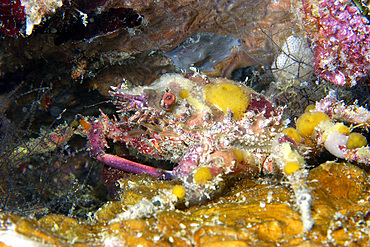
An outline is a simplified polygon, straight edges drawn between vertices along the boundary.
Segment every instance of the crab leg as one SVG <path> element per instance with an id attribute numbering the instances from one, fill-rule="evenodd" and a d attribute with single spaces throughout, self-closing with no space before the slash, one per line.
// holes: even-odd
<path id="1" fill-rule="evenodd" d="M 129 172 L 137 174 L 148 174 L 152 175 L 157 178 L 164 179 L 171 179 L 175 177 L 172 172 L 134 162 L 118 156 L 105 153 L 104 148 L 108 147 L 106 136 L 111 132 L 120 132 L 115 127 L 115 121 L 110 121 L 108 117 L 102 112 L 102 118 L 94 120 L 89 130 L 88 139 L 88 143 L 90 155 L 109 166 Z"/>
<path id="2" fill-rule="evenodd" d="M 121 157 L 109 154 L 107 154 L 103 153 L 95 158 L 109 166 L 129 172 L 137 174 L 149 174 L 157 178 L 162 179 L 170 179 L 174 178 L 174 176 L 171 171 L 168 171 L 160 169 L 134 162 Z"/>
<path id="3" fill-rule="evenodd" d="M 315 104 L 316 111 L 320 111 L 325 113 L 333 119 L 337 120 L 342 121 L 356 125 L 361 123 L 361 127 L 365 128 L 370 125 L 370 112 L 366 108 L 356 105 L 351 105 L 349 106 L 345 105 L 343 101 L 338 101 L 334 93 L 330 93 L 330 94 L 320 101 Z"/>
<path id="4" fill-rule="evenodd" d="M 360 163 L 365 163 L 363 164 L 369 165 L 370 163 L 370 147 L 368 146 L 365 147 L 353 149 L 344 149 L 344 155 L 346 159 L 350 160 L 354 160 Z"/>

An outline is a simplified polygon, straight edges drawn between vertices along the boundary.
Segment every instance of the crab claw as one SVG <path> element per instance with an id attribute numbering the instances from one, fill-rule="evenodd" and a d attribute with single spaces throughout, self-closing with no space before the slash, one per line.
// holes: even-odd
<path id="1" fill-rule="evenodd" d="M 101 111 L 102 117 L 93 121 L 92 125 L 89 130 L 88 139 L 88 143 L 90 155 L 109 166 L 129 172 L 136 174 L 148 174 L 152 175 L 157 178 L 162 179 L 171 179 L 175 177 L 172 172 L 134 162 L 118 156 L 104 153 L 104 149 L 108 146 L 106 139 L 106 137 L 110 132 L 114 133 L 116 131 L 114 121 L 110 121 L 108 117 Z"/>
<path id="2" fill-rule="evenodd" d="M 137 174 L 149 174 L 157 178 L 162 179 L 170 179 L 174 178 L 174 176 L 172 172 L 149 166 L 134 162 L 121 157 L 109 154 L 101 154 L 96 157 L 98 160 L 104 163 L 109 166 L 129 172 Z"/>

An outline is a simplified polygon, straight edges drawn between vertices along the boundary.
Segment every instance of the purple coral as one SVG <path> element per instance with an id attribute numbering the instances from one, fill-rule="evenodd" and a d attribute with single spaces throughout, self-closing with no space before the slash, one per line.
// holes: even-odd
<path id="1" fill-rule="evenodd" d="M 361 15 L 357 8 L 348 1 L 344 0 L 322 0 L 317 4 L 312 0 L 302 0 L 303 4 L 303 11 L 305 15 L 303 19 L 304 24 L 308 37 L 313 41 L 314 57 L 314 66 L 317 74 L 326 79 L 338 85 L 344 85 L 348 83 L 352 86 L 356 84 L 358 79 L 365 76 L 370 68 L 370 26 L 367 19 Z"/>

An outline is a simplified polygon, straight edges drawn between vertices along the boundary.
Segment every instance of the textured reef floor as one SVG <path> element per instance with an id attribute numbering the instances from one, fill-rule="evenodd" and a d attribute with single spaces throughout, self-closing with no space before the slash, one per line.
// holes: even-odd
<path id="1" fill-rule="evenodd" d="M 5 243 L 11 245 L 13 241 L 22 241 L 29 246 L 41 243 L 48 245 L 95 246 L 152 246 L 156 245 L 167 246 L 270 246 L 278 244 L 284 246 L 292 246 L 333 244 L 337 246 L 345 246 L 353 244 L 366 247 L 369 241 L 368 227 L 370 203 L 368 196 L 369 182 L 367 173 L 353 164 L 329 162 L 311 170 L 308 183 L 314 199 L 312 205 L 312 216 L 316 223 L 311 231 L 304 233 L 301 220 L 292 200 L 292 193 L 288 187 L 264 180 L 241 180 L 224 196 L 215 201 L 202 206 L 192 207 L 186 210 L 158 210 L 135 217 L 126 213 L 139 201 L 149 201 L 163 190 L 174 186 L 172 181 L 160 181 L 144 175 L 132 177 L 122 181 L 121 188 L 125 191 L 121 195 L 121 201 L 110 201 L 90 216 L 90 220 L 81 220 L 61 215 L 47 215 L 38 220 L 12 215 L 2 214 L 3 228 L 9 229 L 1 232 L 1 238 L 9 237 Z"/>
<path id="2" fill-rule="evenodd" d="M 0 4 L 0 246 L 292 246 L 370 246 L 369 151 L 367 146 L 345 157 L 346 147 L 327 137 L 345 123 L 347 133 L 335 133 L 347 141 L 349 132 L 358 132 L 369 143 L 369 119 L 370 21 L 368 1 L 331 0 L 185 1 L 162 0 L 158 1 L 4 0 Z M 248 137 L 239 136 L 230 146 L 240 148 L 232 155 L 233 163 L 242 152 L 241 162 L 257 160 L 258 173 L 226 173 L 214 177 L 206 172 L 204 184 L 193 181 L 194 171 L 172 180 L 161 180 L 145 174 L 133 174 L 109 167 L 96 159 L 102 153 L 92 154 L 100 143 L 92 138 L 115 124 L 114 128 L 127 131 L 122 136 L 132 138 L 131 142 L 117 142 L 113 133 L 105 151 L 145 165 L 170 170 L 190 157 L 185 159 L 162 155 L 163 146 L 152 146 L 134 137 L 139 136 L 148 141 L 153 136 L 174 146 L 180 138 L 167 125 L 187 127 L 180 129 L 190 143 L 201 143 L 196 138 L 199 133 L 213 134 L 214 146 L 222 146 L 232 138 L 216 137 L 218 130 L 196 127 L 200 123 L 223 127 L 240 128 L 254 140 L 269 117 L 281 120 L 276 126 L 266 128 L 272 136 L 266 143 L 243 143 Z M 244 126 L 230 124 L 236 115 L 229 107 L 220 110 L 208 101 L 193 84 L 211 88 L 210 77 L 227 78 L 238 82 L 256 97 L 250 108 L 240 113 Z M 327 126 L 318 124 L 312 134 L 298 140 L 280 130 L 295 126 L 297 118 L 315 108 L 328 95 L 335 95 L 340 102 L 337 106 L 343 112 L 327 112 L 334 120 Z M 134 129 L 135 112 L 124 112 L 119 119 L 112 93 L 122 93 L 124 107 L 134 109 L 147 100 L 155 100 L 175 90 L 177 98 L 183 94 L 181 108 L 186 110 L 168 118 L 169 113 L 181 104 L 166 97 L 154 104 L 154 109 L 164 110 L 157 115 L 141 115 Z M 165 73 L 177 73 L 177 77 L 193 78 L 193 82 L 170 83 L 168 87 L 156 86 L 154 92 L 150 85 Z M 214 152 L 213 168 L 231 156 L 226 152 Z M 91 125 L 107 119 L 105 128 L 90 132 Z M 130 97 L 123 92 L 139 92 L 134 88 L 145 88 L 138 97 Z M 286 160 L 300 160 L 301 164 L 288 168 Z M 196 192 L 201 194 L 196 202 L 188 195 Z M 263 118 L 267 110 L 275 111 L 276 115 Z M 224 88 L 235 88 L 236 83 L 224 84 Z M 193 115 L 189 122 L 176 120 Z M 289 143 L 288 152 L 283 152 L 284 142 Z M 257 122 L 245 120 L 249 113 Z M 147 122 L 148 116 L 156 116 L 156 120 Z M 201 115 L 204 108 L 213 114 Z M 256 109 L 266 109 L 253 115 Z M 344 105 L 349 106 L 345 114 Z"/>

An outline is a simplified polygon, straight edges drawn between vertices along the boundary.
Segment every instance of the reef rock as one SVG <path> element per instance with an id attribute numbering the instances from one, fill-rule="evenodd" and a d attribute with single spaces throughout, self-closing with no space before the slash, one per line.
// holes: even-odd
<path id="1" fill-rule="evenodd" d="M 79 220 L 60 215 L 48 215 L 38 220 L 6 214 L 1 214 L 0 242 L 6 245 L 13 245 L 15 240 L 23 241 L 31 246 L 38 246 L 42 244 L 79 246 L 116 245 L 135 246 L 139 245 L 146 246 L 160 245 L 165 246 L 240 246 L 273 245 L 287 246 L 309 244 L 314 245 L 331 244 L 340 245 L 354 244 L 365 247 L 370 239 L 367 233 L 370 204 L 366 192 L 369 188 L 368 173 L 358 167 L 347 163 L 328 162 L 311 170 L 308 184 L 313 196 L 312 214 L 315 224 L 311 231 L 302 233 L 303 227 L 299 214 L 294 206 L 291 189 L 278 183 L 261 180 L 242 180 L 224 196 L 213 202 L 202 206 L 196 206 L 186 209 L 166 207 L 163 198 L 170 198 L 171 194 L 166 192 L 176 184 L 172 181 L 160 181 L 144 175 L 121 179 L 121 201 L 110 201 L 91 216 L 89 220 Z M 145 209 L 139 209 L 138 205 L 145 205 Z"/>

